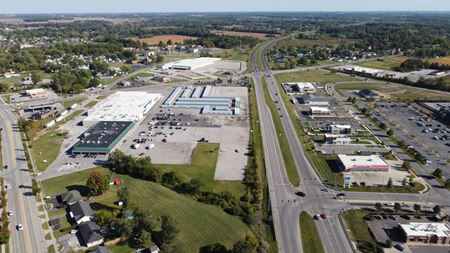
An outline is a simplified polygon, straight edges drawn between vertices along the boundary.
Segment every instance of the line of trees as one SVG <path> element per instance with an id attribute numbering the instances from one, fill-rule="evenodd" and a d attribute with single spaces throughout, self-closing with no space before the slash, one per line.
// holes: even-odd
<path id="1" fill-rule="evenodd" d="M 343 70 L 344 73 L 351 75 L 356 75 L 375 79 L 384 81 L 401 83 L 402 84 L 411 86 L 416 87 L 431 89 L 435 90 L 450 91 L 450 79 L 444 78 L 446 77 L 434 78 L 426 79 L 422 77 L 416 82 L 411 81 L 406 77 L 400 79 L 394 78 L 387 76 L 378 76 L 367 73 L 363 73 L 352 70 Z"/>
<path id="2" fill-rule="evenodd" d="M 402 62 L 400 66 L 395 68 L 396 71 L 403 72 L 407 72 L 420 70 L 425 69 L 446 70 L 450 70 L 450 65 L 446 64 L 440 64 L 435 62 L 433 63 L 428 62 L 430 61 L 425 61 L 421 59 L 418 59 L 414 58 L 412 59 L 408 59 L 403 62 Z"/>
<path id="3" fill-rule="evenodd" d="M 1 189 L 0 193 L 1 195 L 1 201 L 2 211 L 0 219 L 0 244 L 6 244 L 9 242 L 10 234 L 9 227 L 8 229 L 9 223 L 9 219 L 7 213 L 7 202 L 5 186 L 3 177 L 0 180 L 0 185 Z"/>

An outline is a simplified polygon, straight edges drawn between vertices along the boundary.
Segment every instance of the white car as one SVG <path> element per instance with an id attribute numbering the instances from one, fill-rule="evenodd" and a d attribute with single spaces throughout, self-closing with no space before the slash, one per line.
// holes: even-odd
<path id="1" fill-rule="evenodd" d="M 22 231 L 23 229 L 23 225 L 22 224 L 18 224 L 16 227 L 16 228 L 18 231 Z"/>
<path id="2" fill-rule="evenodd" d="M 7 214 L 9 216 L 13 216 L 14 212 L 13 214 L 13 211 L 8 211 Z"/>
<path id="3" fill-rule="evenodd" d="M 6 184 L 5 187 L 5 189 L 10 189 L 11 188 L 10 184 Z"/>

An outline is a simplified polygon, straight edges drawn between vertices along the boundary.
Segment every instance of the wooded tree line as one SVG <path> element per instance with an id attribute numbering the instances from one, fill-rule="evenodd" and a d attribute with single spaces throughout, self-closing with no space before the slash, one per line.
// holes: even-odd
<path id="1" fill-rule="evenodd" d="M 447 20 L 446 25 L 445 23 L 429 21 L 418 18 L 415 22 L 371 22 L 359 25 L 341 26 L 335 23 L 327 24 L 321 27 L 320 31 L 333 37 L 356 39 L 357 40 L 354 44 L 356 48 L 369 49 L 383 54 L 393 49 L 400 49 L 407 55 L 423 58 L 442 56 L 446 56 L 450 54 L 450 43 L 449 39 L 450 33 L 450 25 Z"/>

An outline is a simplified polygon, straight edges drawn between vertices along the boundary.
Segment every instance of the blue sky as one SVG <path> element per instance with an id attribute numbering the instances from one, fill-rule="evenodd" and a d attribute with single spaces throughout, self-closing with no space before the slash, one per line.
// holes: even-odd
<path id="1" fill-rule="evenodd" d="M 1 0 L 0 13 L 57 13 L 106 12 L 193 12 L 224 11 L 450 11 L 450 0 L 163 0 L 165 1 L 157 0 Z"/>

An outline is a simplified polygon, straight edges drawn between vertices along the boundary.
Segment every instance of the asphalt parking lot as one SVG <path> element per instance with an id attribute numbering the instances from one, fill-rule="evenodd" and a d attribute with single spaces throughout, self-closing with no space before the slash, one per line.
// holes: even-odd
<path id="1" fill-rule="evenodd" d="M 206 115 L 200 114 L 200 109 L 160 108 L 156 108 L 141 122 L 127 136 L 120 145 L 119 149 L 136 157 L 149 156 L 154 163 L 159 164 L 189 164 L 191 161 L 191 156 L 198 142 L 203 139 L 211 143 L 220 143 L 219 154 L 216 167 L 215 176 L 215 180 L 242 180 L 248 157 L 246 156 L 249 139 L 249 130 L 248 109 L 247 88 L 239 87 L 213 87 L 211 94 L 214 96 L 237 96 L 241 97 L 241 115 Z"/>
<path id="2" fill-rule="evenodd" d="M 373 110 L 374 116 L 384 123 L 390 128 L 394 130 L 396 136 L 406 142 L 408 146 L 415 149 L 425 157 L 428 161 L 424 167 L 426 169 L 431 173 L 437 168 L 443 169 L 443 174 L 448 179 L 450 175 L 450 171 L 447 169 L 449 165 L 447 161 L 450 157 L 450 147 L 445 144 L 450 144 L 450 130 L 444 125 L 439 122 L 429 118 L 404 103 L 379 103 L 377 108 Z"/>

